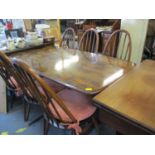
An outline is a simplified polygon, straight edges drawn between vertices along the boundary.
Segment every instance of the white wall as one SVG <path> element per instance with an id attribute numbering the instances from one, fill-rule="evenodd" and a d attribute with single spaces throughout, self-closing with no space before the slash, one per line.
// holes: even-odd
<path id="1" fill-rule="evenodd" d="M 141 62 L 144 46 L 147 32 L 148 25 L 148 21 L 150 20 L 147 19 L 122 19 L 121 22 L 121 29 L 125 29 L 129 32 L 131 36 L 132 46 L 132 50 L 131 61 L 137 64 Z"/>
<path id="2" fill-rule="evenodd" d="M 7 104 L 6 99 L 6 86 L 4 82 L 0 76 L 0 112 L 7 112 L 7 105 L 6 102 Z"/>

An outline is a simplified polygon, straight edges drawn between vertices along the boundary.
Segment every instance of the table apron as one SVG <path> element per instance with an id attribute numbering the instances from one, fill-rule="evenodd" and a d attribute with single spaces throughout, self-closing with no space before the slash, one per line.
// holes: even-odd
<path id="1" fill-rule="evenodd" d="M 94 104 L 99 108 L 99 118 L 100 122 L 104 123 L 111 127 L 115 129 L 119 132 L 123 134 L 132 135 L 146 135 L 153 134 L 154 136 L 155 132 L 155 131 L 153 131 L 127 118 L 115 112 L 104 106 L 97 103 Z"/>

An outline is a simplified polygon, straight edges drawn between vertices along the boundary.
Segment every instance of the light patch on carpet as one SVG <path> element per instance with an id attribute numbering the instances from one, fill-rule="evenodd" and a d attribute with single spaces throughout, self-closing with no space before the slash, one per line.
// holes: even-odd
<path id="1" fill-rule="evenodd" d="M 0 133 L 2 134 L 0 135 L 8 135 L 8 131 L 4 131 Z"/>
<path id="2" fill-rule="evenodd" d="M 14 132 L 17 134 L 23 133 L 26 129 L 27 128 L 21 128 L 17 130 Z"/>

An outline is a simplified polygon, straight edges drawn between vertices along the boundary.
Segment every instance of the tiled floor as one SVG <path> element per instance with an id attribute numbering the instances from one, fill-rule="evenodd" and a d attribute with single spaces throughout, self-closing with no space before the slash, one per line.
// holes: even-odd
<path id="1" fill-rule="evenodd" d="M 27 124 L 30 122 L 24 122 L 23 113 L 23 105 L 20 103 L 16 102 L 13 108 L 9 113 L 5 114 L 0 113 L 0 134 L 5 135 L 42 135 L 43 133 L 43 121 L 42 119 L 39 121 L 30 126 Z M 70 135 L 71 133 L 72 132 L 68 131 L 54 127 L 51 126 L 49 131 L 49 135 Z M 35 106 L 31 108 L 30 116 L 30 120 L 34 119 L 37 115 L 38 117 L 40 113 L 40 108 Z M 101 133 L 107 135 L 111 134 L 115 134 L 115 130 L 112 129 L 102 124 L 101 127 Z M 90 134 L 91 135 L 96 135 L 96 132 L 94 128 Z"/>

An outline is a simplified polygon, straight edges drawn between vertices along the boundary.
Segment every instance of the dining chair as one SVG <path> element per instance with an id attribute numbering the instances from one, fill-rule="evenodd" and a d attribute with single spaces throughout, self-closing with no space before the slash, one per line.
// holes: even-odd
<path id="1" fill-rule="evenodd" d="M 60 45 L 61 47 L 74 49 L 75 47 L 75 32 L 73 28 L 67 28 L 62 35 L 62 37 Z"/>
<path id="2" fill-rule="evenodd" d="M 98 52 L 99 40 L 99 36 L 98 32 L 94 29 L 88 29 L 90 30 L 86 30 L 82 36 L 80 41 L 79 44 L 79 50 L 82 51 L 86 51 L 95 53 Z"/>
<path id="3" fill-rule="evenodd" d="M 12 109 L 14 101 L 14 97 L 19 97 L 17 98 L 21 99 L 22 103 L 24 103 L 24 120 L 27 121 L 29 116 L 30 106 L 31 103 L 34 103 L 34 99 L 33 101 L 30 96 L 27 96 L 27 100 L 26 101 L 24 97 L 23 99 L 23 92 L 20 86 L 20 85 L 23 85 L 18 83 L 22 82 L 20 80 L 20 76 L 19 78 L 18 73 L 16 69 L 13 65 L 12 63 L 12 59 L 10 59 L 7 55 L 2 52 L 0 52 L 0 74 L 5 82 L 6 83 L 7 91 L 8 89 L 7 94 L 9 96 L 8 100 L 9 98 L 10 107 L 8 108 L 9 110 Z M 31 124 L 37 120 L 33 121 Z"/>
<path id="4" fill-rule="evenodd" d="M 37 105 L 35 99 L 32 98 L 29 94 L 25 94 L 23 99 L 23 92 L 21 87 L 19 83 L 21 82 L 20 77 L 19 79 L 18 73 L 16 69 L 13 65 L 12 63 L 12 59 L 9 58 L 5 53 L 1 52 L 0 53 L 0 76 L 2 77 L 6 84 L 7 90 L 8 90 L 7 93 L 10 105 L 7 109 L 8 109 L 8 111 L 13 108 L 14 98 L 15 97 L 19 98 L 24 105 L 24 121 L 28 121 L 30 112 L 31 105 L 33 104 Z M 55 92 L 58 92 L 63 89 L 63 85 L 62 87 L 61 85 L 56 83 L 45 77 L 42 77 L 46 82 L 49 86 L 53 88 Z M 29 124 L 30 125 L 34 123 L 41 118 L 41 115 L 38 116 L 32 120 Z"/>
<path id="5" fill-rule="evenodd" d="M 7 93 L 8 98 L 9 96 L 8 100 L 9 98 L 10 107 L 6 108 L 8 109 L 8 111 L 13 108 L 13 102 L 14 104 L 13 100 L 15 96 L 16 97 L 21 98 L 22 96 L 22 91 L 19 86 L 18 81 L 19 81 L 19 77 L 17 76 L 16 71 L 8 56 L 5 53 L 1 52 L 0 53 L 0 75 L 5 82 L 6 83 Z"/>
<path id="6" fill-rule="evenodd" d="M 53 125 L 59 128 L 65 129 L 69 129 L 75 133 L 76 134 L 81 134 L 86 131 L 87 128 L 91 126 L 95 116 L 96 108 L 96 107 L 92 105 L 92 102 L 91 97 L 76 91 L 69 89 L 65 89 L 56 94 L 50 86 L 46 84 L 46 82 L 41 78 L 28 66 L 22 62 L 17 60 L 14 60 L 14 65 L 16 69 L 17 69 L 20 76 L 20 78 L 22 82 L 22 87 L 24 91 L 24 95 L 28 94 L 36 100 L 42 109 L 44 113 L 44 134 L 48 134 L 48 132 L 50 125 Z"/>
<path id="7" fill-rule="evenodd" d="M 117 30 L 113 32 L 105 44 L 104 48 L 102 53 L 108 56 L 120 58 L 120 59 L 125 60 L 129 62 L 131 58 L 132 46 L 130 33 L 126 30 L 122 29 L 118 30 Z"/>

